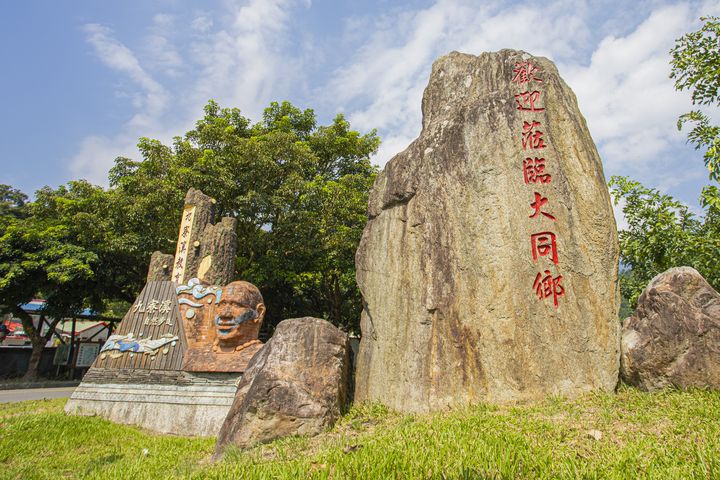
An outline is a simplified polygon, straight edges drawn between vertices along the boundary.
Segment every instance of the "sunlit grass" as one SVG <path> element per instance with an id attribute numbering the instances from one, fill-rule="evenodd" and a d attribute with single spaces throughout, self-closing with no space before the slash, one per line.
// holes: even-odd
<path id="1" fill-rule="evenodd" d="M 98 418 L 69 417 L 62 414 L 63 399 L 5 405 L 0 414 L 0 478 L 136 478 L 402 478 L 501 479 L 612 478 L 705 479 L 720 478 L 720 393 L 701 391 L 681 392 L 672 390 L 650 394 L 623 387 L 617 395 L 598 394 L 571 401 L 553 398 L 539 405 L 508 407 L 480 405 L 432 415 L 402 415 L 378 405 L 357 405 L 331 430 L 315 438 L 288 438 L 246 451 L 230 450 L 222 462 L 210 463 L 214 439 L 191 439 L 152 434 L 133 427 L 116 425 Z"/>

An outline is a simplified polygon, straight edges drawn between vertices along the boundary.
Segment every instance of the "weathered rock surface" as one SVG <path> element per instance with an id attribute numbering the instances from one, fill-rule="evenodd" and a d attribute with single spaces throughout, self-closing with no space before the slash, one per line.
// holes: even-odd
<path id="1" fill-rule="evenodd" d="M 621 373 L 624 381 L 645 390 L 654 390 L 669 386 L 681 388 L 694 387 L 720 389 L 720 296 L 697 271 L 689 267 L 678 267 L 669 270 L 655 277 L 639 298 L 636 312 L 623 322 L 622 341 Z"/>
<path id="2" fill-rule="evenodd" d="M 171 254 L 165 254 L 159 251 L 155 251 L 151 256 L 146 282 L 155 281 L 167 281 L 171 280 L 171 274 L 174 261 L 174 256 Z"/>
<path id="3" fill-rule="evenodd" d="M 251 361 L 238 386 L 236 397 L 220 432 L 214 456 L 218 458 L 229 444 L 246 448 L 278 438 L 291 435 L 313 435 L 331 427 L 340 415 L 347 402 L 349 374 L 349 345 L 347 335 L 325 320 L 309 317 L 285 320 L 278 325 L 273 336 Z"/>
<path id="4" fill-rule="evenodd" d="M 235 231 L 237 223 L 236 218 L 224 217 L 216 224 L 206 226 L 202 237 L 200 252 L 201 261 L 199 265 L 197 275 L 201 280 L 213 285 L 226 285 L 234 279 L 235 267 L 235 256 L 237 248 L 237 235 Z"/>
<path id="5" fill-rule="evenodd" d="M 422 101 L 423 125 L 421 134 L 407 149 L 393 158 L 377 178 L 369 202 L 369 218 L 356 257 L 357 279 L 366 304 L 361 319 L 362 339 L 357 362 L 355 399 L 379 401 L 399 410 L 423 411 L 476 401 L 508 402 L 536 400 L 551 394 L 571 396 L 592 390 L 613 390 L 617 383 L 619 366 L 618 277 L 618 246 L 615 220 L 599 156 L 573 94 L 549 60 L 517 51 L 505 50 L 476 56 L 454 52 L 436 61 Z M 556 237 L 557 265 L 548 253 L 533 260 L 531 235 L 551 231 Z M 557 309 L 553 297 L 540 299 L 535 284 L 536 276 L 547 270 L 556 278 L 561 275 Z M 545 158 L 545 173 L 552 176 L 549 183 L 524 181 L 524 159 Z M 517 63 L 531 61 L 541 82 L 519 85 L 512 82 Z M 545 148 L 523 149 L 524 123 L 541 130 Z M 514 96 L 526 92 L 540 91 L 532 112 L 517 109 L 531 105 Z M 535 191 L 549 201 L 540 207 L 555 218 L 534 214 Z M 528 146 L 541 147 L 536 136 Z"/>

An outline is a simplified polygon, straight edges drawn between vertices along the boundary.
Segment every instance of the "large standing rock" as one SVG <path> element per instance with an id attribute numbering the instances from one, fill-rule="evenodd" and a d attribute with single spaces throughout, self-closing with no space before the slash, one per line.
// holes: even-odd
<path id="1" fill-rule="evenodd" d="M 289 435 L 309 435 L 316 434 L 332 426 L 339 417 L 347 402 L 349 375 L 349 345 L 347 335 L 325 320 L 309 317 L 286 320 L 278 325 L 273 336 L 263 348 L 253 357 L 238 386 L 236 397 L 219 434 L 214 457 L 218 458 L 230 443 L 243 449 Z"/>
<path id="2" fill-rule="evenodd" d="M 165 254 L 159 251 L 155 251 L 151 256 L 146 282 L 155 281 L 167 281 L 171 280 L 171 274 L 174 261 L 174 256 L 171 254 Z"/>
<path id="3" fill-rule="evenodd" d="M 641 295 L 635 314 L 624 321 L 622 332 L 622 378 L 626 382 L 646 390 L 653 390 L 669 386 L 682 388 L 695 387 L 720 389 L 720 296 L 697 271 L 689 267 L 680 267 L 671 269 L 655 277 Z"/>
<path id="4" fill-rule="evenodd" d="M 235 256 L 237 248 L 237 236 L 236 231 L 237 219 L 224 216 L 217 224 L 206 226 L 201 240 L 200 255 L 201 261 L 199 265 L 197 274 L 199 279 L 214 285 L 224 285 L 229 283 L 233 280 L 235 271 Z"/>
<path id="5" fill-rule="evenodd" d="M 376 180 L 369 202 L 369 217 L 356 257 L 357 279 L 366 304 L 361 318 L 362 338 L 356 372 L 356 400 L 376 400 L 400 410 L 422 411 L 475 401 L 507 402 L 539 399 L 549 394 L 574 395 L 591 390 L 612 390 L 617 383 L 619 366 L 618 277 L 618 244 L 614 216 L 599 157 L 574 96 L 551 61 L 518 51 L 506 50 L 474 56 L 454 52 L 435 61 L 423 99 L 423 126 L 420 137 L 388 163 Z M 557 238 L 557 265 L 547 249 L 534 261 L 531 235 L 552 232 Z M 531 61 L 530 71 L 543 82 L 513 83 L 516 65 Z M 562 274 L 561 285 L 539 293 L 534 280 L 548 270 L 554 279 Z M 537 169 L 525 183 L 524 159 L 545 158 L 545 171 Z M 538 192 L 540 208 L 556 219 L 533 213 Z M 525 126 L 534 137 L 523 138 Z M 561 295 L 555 308 L 553 291 Z"/>

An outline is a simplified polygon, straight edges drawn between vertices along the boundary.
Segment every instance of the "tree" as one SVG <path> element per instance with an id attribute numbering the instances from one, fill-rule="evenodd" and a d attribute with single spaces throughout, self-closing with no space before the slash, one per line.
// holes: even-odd
<path id="1" fill-rule="evenodd" d="M 686 265 L 697 269 L 716 289 L 720 288 L 720 269 L 716 261 L 720 256 L 720 193 L 716 185 L 703 187 L 699 202 L 705 211 L 701 217 L 696 217 L 685 204 L 626 177 L 612 177 L 610 185 L 615 204 L 623 202 L 623 211 L 629 227 L 619 232 L 622 265 L 626 268 L 621 277 L 621 291 L 634 309 L 639 294 L 653 277 L 671 267 Z M 719 105 L 720 69 L 720 20 L 716 17 L 702 17 L 703 25 L 698 31 L 688 33 L 677 40 L 671 52 L 671 78 L 675 79 L 676 90 L 690 90 L 693 105 Z M 709 171 L 710 180 L 720 180 L 720 127 L 711 125 L 708 115 L 697 109 L 680 116 L 676 126 L 681 130 L 687 122 L 695 125 L 688 134 L 688 140 L 698 150 L 705 149 L 704 162 Z"/>
<path id="2" fill-rule="evenodd" d="M 718 17 L 702 17 L 703 25 L 698 31 L 689 33 L 676 40 L 675 46 L 671 51 L 671 72 L 670 77 L 675 79 L 676 90 L 690 90 L 692 94 L 692 104 L 697 105 L 719 105 L 718 87 L 720 86 L 720 22 Z M 704 161 L 710 173 L 710 178 L 716 181 L 720 180 L 720 127 L 711 125 L 709 117 L 698 109 L 679 116 L 678 129 L 682 129 L 685 123 L 689 122 L 695 124 L 688 136 L 689 142 L 695 145 L 696 149 L 705 148 Z"/>
<path id="3" fill-rule="evenodd" d="M 56 222 L 44 222 L 30 215 L 25 218 L 18 218 L 12 214 L 1 217 L 2 233 L 0 237 L 0 305 L 1 313 L 11 313 L 21 320 L 24 329 L 31 341 L 32 353 L 26 378 L 35 378 L 42 351 L 59 320 L 67 313 L 76 311 L 82 308 L 84 298 L 78 298 L 76 291 L 83 291 L 83 284 L 92 278 L 91 263 L 97 259 L 92 253 L 68 242 L 68 230 Z M 30 315 L 22 309 L 22 304 L 27 303 L 41 291 L 47 300 L 44 314 L 52 318 L 48 335 L 41 335 L 42 325 L 36 328 Z"/>
<path id="4" fill-rule="evenodd" d="M 20 317 L 34 347 L 28 377 L 36 376 L 39 359 L 48 337 L 42 337 L 20 306 L 38 295 L 46 299 L 45 316 L 58 319 L 70 316 L 87 306 L 101 313 L 121 302 L 129 306 L 142 287 L 152 251 L 174 251 L 185 192 L 192 186 L 217 199 L 217 217 L 229 215 L 238 219 L 239 248 L 235 266 L 239 277 L 259 285 L 268 306 L 267 329 L 287 317 L 310 315 L 323 317 L 348 330 L 358 332 L 361 298 L 354 279 L 354 254 L 366 221 L 367 197 L 377 171 L 368 158 L 380 145 L 375 131 L 363 135 L 353 130 L 341 114 L 330 125 L 317 127 L 313 110 L 301 111 L 287 102 L 270 104 L 259 123 L 253 124 L 236 109 L 222 109 L 211 100 L 194 128 L 168 146 L 156 140 L 140 138 L 141 162 L 119 157 L 109 174 L 110 186 L 107 190 L 80 180 L 53 189 L 46 187 L 37 191 L 35 201 L 27 203 L 27 196 L 9 186 L 0 187 L 0 300 L 2 310 Z"/>
<path id="5" fill-rule="evenodd" d="M 341 114 L 330 125 L 317 127 L 315 113 L 311 109 L 301 110 L 287 102 L 270 104 L 259 123 L 253 124 L 236 109 L 221 108 L 211 100 L 204 109 L 205 115 L 194 128 L 168 146 L 145 137 L 139 140 L 142 162 L 119 157 L 110 173 L 111 191 L 120 198 L 129 230 L 138 230 L 143 227 L 144 242 L 137 247 L 150 254 L 151 249 L 171 250 L 177 237 L 179 214 L 187 188 L 194 187 L 215 198 L 217 215 L 237 217 L 238 250 L 236 265 L 238 277 L 256 284 L 262 291 L 268 306 L 267 329 L 287 317 L 310 315 L 323 317 L 335 324 L 357 333 L 361 300 L 354 279 L 354 254 L 366 221 L 367 200 L 376 172 L 368 158 L 380 146 L 375 130 L 364 135 L 353 130 Z"/>
<path id="6" fill-rule="evenodd" d="M 7 218 L 23 218 L 26 214 L 26 206 L 28 199 L 27 195 L 20 191 L 8 185 L 0 184 L 0 219 Z"/>
<path id="7" fill-rule="evenodd" d="M 88 306 L 98 312 L 103 312 L 111 301 L 124 300 L 129 306 L 142 284 L 146 255 L 137 246 L 142 235 L 123 228 L 122 202 L 118 195 L 83 181 L 73 181 L 54 190 L 48 187 L 39 190 L 33 202 L 25 203 L 26 196 L 11 188 L 6 189 L 16 201 L 3 202 L 14 206 L 3 210 L 8 213 L 0 216 L 2 226 L 0 238 L 0 302 L 2 313 L 11 313 L 20 319 L 33 347 L 27 378 L 37 377 L 37 368 L 44 348 L 60 319 L 75 315 Z M 48 321 L 49 328 L 45 334 L 33 325 L 31 316 L 20 307 L 38 295 L 47 301 L 41 313 Z"/>
<path id="8" fill-rule="evenodd" d="M 624 177 L 613 176 L 610 182 L 611 191 L 615 204 L 623 202 L 623 213 L 628 224 L 627 228 L 619 232 L 621 264 L 627 268 L 621 277 L 621 293 L 634 309 L 640 294 L 654 276 L 674 266 L 691 266 L 704 276 L 714 288 L 720 289 L 720 270 L 716 261 L 720 256 L 720 198 L 717 187 L 707 187 L 703 192 L 701 204 L 706 210 L 703 218 L 697 218 L 686 205 L 665 194 Z"/>

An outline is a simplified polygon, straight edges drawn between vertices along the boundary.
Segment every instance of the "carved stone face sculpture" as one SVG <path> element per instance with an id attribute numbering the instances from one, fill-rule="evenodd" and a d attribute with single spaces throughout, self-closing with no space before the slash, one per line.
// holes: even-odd
<path id="1" fill-rule="evenodd" d="M 214 325 L 216 334 L 215 349 L 228 350 L 226 349 L 238 350 L 250 343 L 256 343 L 265 312 L 265 307 L 259 290 L 253 285 L 244 281 L 235 281 L 224 287 L 215 311 Z"/>

